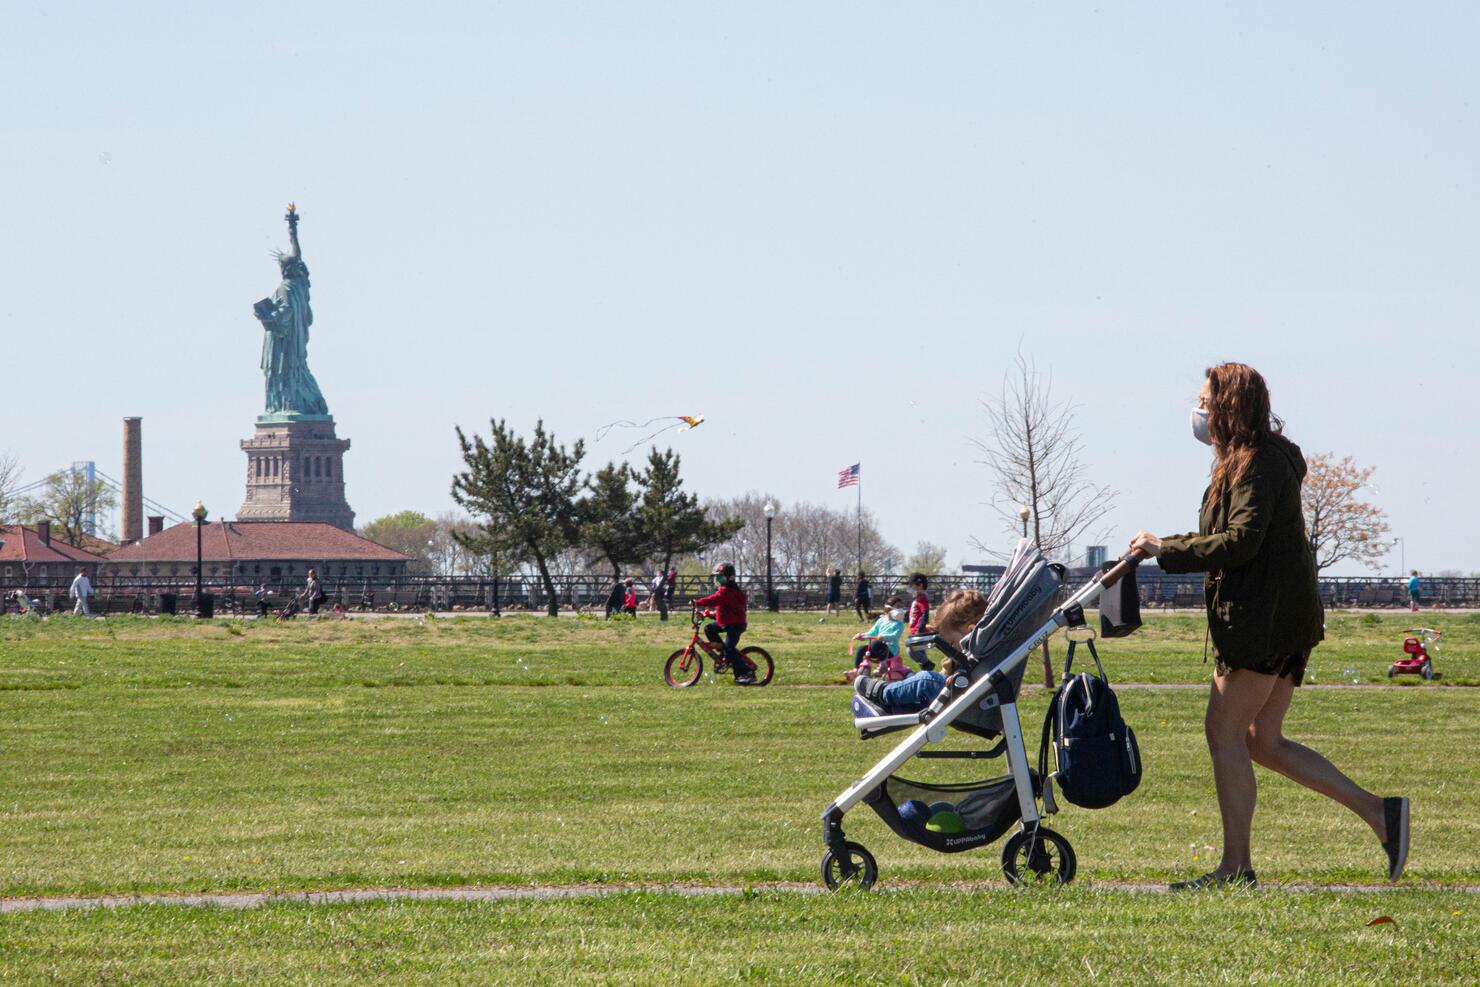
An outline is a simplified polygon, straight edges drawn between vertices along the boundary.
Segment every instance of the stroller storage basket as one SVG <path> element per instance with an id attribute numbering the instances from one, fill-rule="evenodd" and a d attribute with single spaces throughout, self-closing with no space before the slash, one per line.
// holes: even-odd
<path id="1" fill-rule="evenodd" d="M 968 850 L 994 842 L 1010 829 L 1022 816 L 1013 778 L 1009 776 L 972 783 L 929 784 L 892 776 L 871 795 L 864 800 L 897 836 L 936 851 L 948 853 Z M 965 825 L 965 831 L 960 833 L 933 832 L 925 828 L 924 821 L 912 822 L 900 817 L 898 806 L 909 800 L 918 800 L 928 804 L 944 801 L 952 803 Z M 1037 772 L 1031 772 L 1035 792 L 1040 789 L 1041 782 Z"/>

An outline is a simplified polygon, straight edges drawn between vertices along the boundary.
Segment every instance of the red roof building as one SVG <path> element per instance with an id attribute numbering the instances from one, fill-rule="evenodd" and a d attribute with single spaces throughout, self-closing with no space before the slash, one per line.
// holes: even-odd
<path id="1" fill-rule="evenodd" d="M 206 523 L 200 533 L 203 576 L 235 578 L 250 583 L 300 580 L 312 566 L 326 584 L 341 579 L 398 577 L 404 574 L 409 557 L 326 522 L 262 521 L 215 521 Z M 197 547 L 195 523 L 184 521 L 110 553 L 104 573 L 111 576 L 193 576 Z"/>
<path id="2" fill-rule="evenodd" d="M 38 580 L 70 580 L 79 568 L 84 569 L 92 581 L 97 579 L 99 566 L 108 561 L 100 556 L 52 538 L 49 521 L 33 526 L 0 526 L 0 576 L 7 584 Z"/>

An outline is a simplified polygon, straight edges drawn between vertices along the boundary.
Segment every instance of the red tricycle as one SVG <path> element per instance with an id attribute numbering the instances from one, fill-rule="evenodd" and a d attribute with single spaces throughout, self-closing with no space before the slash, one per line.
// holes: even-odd
<path id="1" fill-rule="evenodd" d="M 1407 637 L 1403 644 L 1404 657 L 1393 662 L 1388 671 L 1389 678 L 1394 678 L 1400 674 L 1417 674 L 1426 680 L 1432 680 L 1435 676 L 1432 657 L 1429 649 L 1436 644 L 1442 632 L 1433 628 L 1412 627 L 1404 629 L 1406 633 L 1421 635 Z"/>
<path id="2" fill-rule="evenodd" d="M 725 658 L 723 645 L 706 639 L 701 632 L 701 619 L 715 616 L 712 610 L 701 611 L 696 608 L 692 616 L 693 635 L 687 647 L 674 651 L 668 658 L 664 668 L 664 679 L 667 685 L 677 688 L 684 688 L 697 684 L 703 672 L 703 660 L 700 652 L 707 653 L 714 662 L 714 673 L 721 674 L 731 671 L 730 664 Z M 761 647 L 750 646 L 739 649 L 740 654 L 754 666 L 754 686 L 766 686 L 774 675 L 774 664 L 770 655 Z"/>

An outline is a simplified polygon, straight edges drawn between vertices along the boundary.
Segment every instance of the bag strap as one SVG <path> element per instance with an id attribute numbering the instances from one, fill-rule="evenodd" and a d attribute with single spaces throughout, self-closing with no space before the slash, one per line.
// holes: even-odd
<path id="1" fill-rule="evenodd" d="M 1046 780 L 1048 776 L 1048 750 L 1050 743 L 1051 730 L 1055 721 L 1063 687 L 1059 686 L 1052 695 L 1044 720 L 1038 760 L 1038 768 L 1040 777 Z"/>

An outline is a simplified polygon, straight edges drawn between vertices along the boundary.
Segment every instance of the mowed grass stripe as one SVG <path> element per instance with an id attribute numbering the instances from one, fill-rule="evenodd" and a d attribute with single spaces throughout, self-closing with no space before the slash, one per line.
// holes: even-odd
<path id="1" fill-rule="evenodd" d="M 658 686 L 665 658 L 690 638 L 687 620 L 597 621 L 517 615 L 501 619 L 457 618 L 297 621 L 293 622 L 123 618 L 89 622 L 62 616 L 45 621 L 0 619 L 0 691 L 100 688 L 268 688 L 349 685 L 376 687 L 437 685 L 487 686 Z M 837 616 L 820 625 L 814 615 L 755 613 L 744 643 L 765 646 L 777 661 L 776 686 L 838 682 L 848 665 L 847 639 L 867 625 Z M 1207 681 L 1212 667 L 1203 662 L 1205 624 L 1198 615 L 1157 613 L 1134 635 L 1102 646 L 1111 677 L 1120 682 L 1190 683 Z M 1385 683 L 1413 614 L 1328 614 L 1328 638 L 1311 659 L 1315 683 Z M 1443 684 L 1480 684 L 1480 614 L 1425 613 L 1417 616 L 1445 630 L 1436 665 Z M 1053 646 L 1056 666 L 1062 662 L 1062 643 Z M 1417 676 L 1398 681 L 1418 686 Z M 1039 680 L 1035 665 L 1028 681 Z"/>
<path id="2" fill-rule="evenodd" d="M 887 750 L 888 741 L 858 742 L 840 690 L 716 688 L 678 692 L 656 687 L 310 687 L 292 680 L 256 688 L 108 689 L 9 692 L 0 697 L 8 735 L 0 756 L 0 801 L 7 838 L 0 846 L 0 892 L 8 896 L 156 891 L 440 886 L 507 883 L 811 881 L 820 855 L 818 814 L 832 797 Z M 1480 757 L 1473 744 L 1480 712 L 1468 689 L 1310 691 L 1298 697 L 1289 725 L 1372 789 L 1413 796 L 1415 839 L 1409 873 L 1417 880 L 1459 882 L 1480 880 Z M 1217 811 L 1201 731 L 1203 696 L 1186 690 L 1127 690 L 1122 705 L 1140 737 L 1148 774 L 1140 792 L 1100 813 L 1068 808 L 1051 823 L 1073 840 L 1086 878 L 1158 880 L 1205 870 L 1218 835 Z M 1381 875 L 1376 841 L 1354 818 L 1288 782 L 1264 773 L 1256 835 L 1256 863 L 1266 879 L 1369 882 Z M 945 857 L 900 841 L 862 808 L 848 816 L 848 832 L 878 856 L 884 880 L 996 880 L 998 847 Z M 924 780 L 961 777 L 962 767 L 915 762 L 909 773 Z M 1027 700 L 1025 721 L 1036 725 L 1046 696 Z"/>
<path id="3" fill-rule="evenodd" d="M 507 903 L 403 902 L 329 906 L 278 904 L 248 911 L 150 906 L 9 916 L 0 926 L 0 979 L 31 983 L 97 983 L 130 980 L 154 984 L 219 983 L 581 984 L 600 983 L 686 984 L 1039 983 L 1085 982 L 1366 984 L 1385 983 L 1471 984 L 1480 965 L 1480 922 L 1472 895 L 1398 890 L 1384 895 L 1225 893 L 1173 897 L 1070 887 L 1040 892 L 913 891 L 887 894 L 815 896 L 768 892 L 706 900 L 667 894 L 627 894 L 601 899 Z M 1385 913 L 1397 919 L 1392 924 L 1367 924 Z"/>

